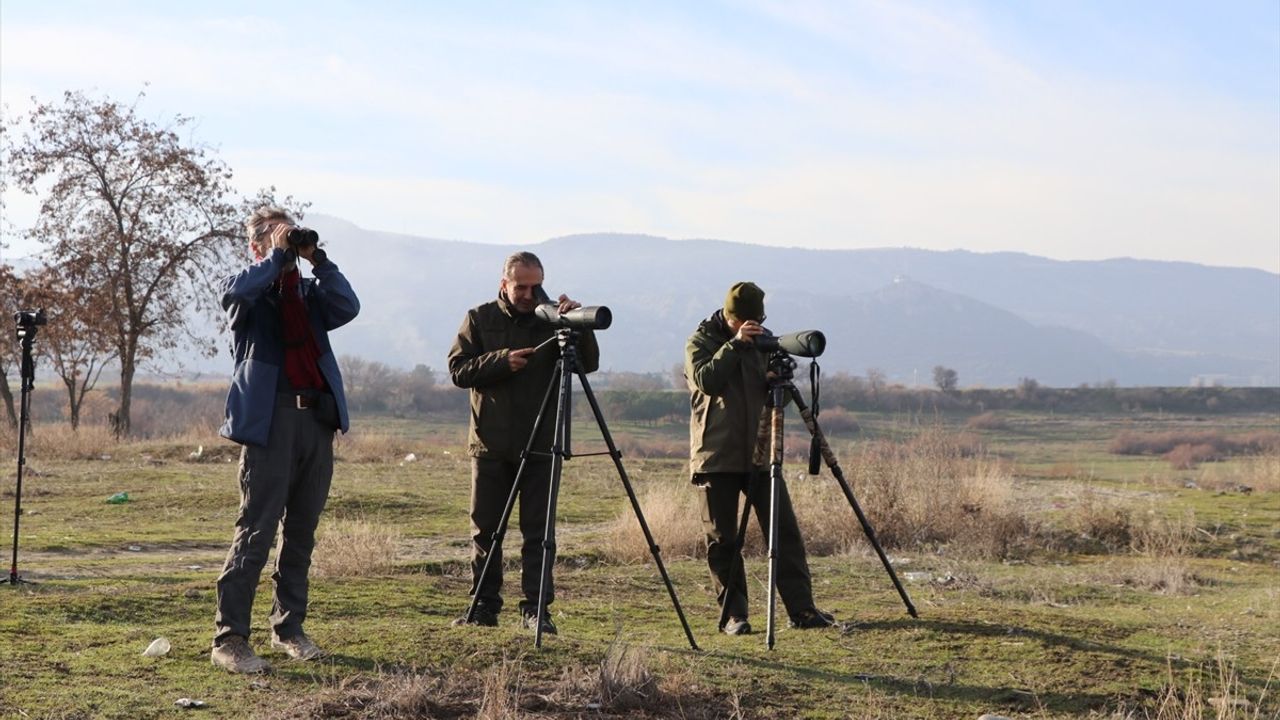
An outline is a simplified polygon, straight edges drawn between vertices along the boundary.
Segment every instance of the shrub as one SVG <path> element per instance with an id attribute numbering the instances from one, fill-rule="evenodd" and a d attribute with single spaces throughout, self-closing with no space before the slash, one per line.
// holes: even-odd
<path id="1" fill-rule="evenodd" d="M 1214 445 L 1206 443 L 1194 444 L 1183 443 L 1177 446 L 1166 453 L 1164 457 L 1168 460 L 1173 468 L 1179 470 L 1187 470 L 1192 469 L 1202 462 L 1222 460 L 1222 456 Z"/>
<path id="2" fill-rule="evenodd" d="M 1137 433 L 1130 431 L 1122 431 L 1112 440 L 1109 449 L 1113 454 L 1132 455 L 1164 455 L 1181 446 L 1208 446 L 1219 458 L 1237 455 L 1254 455 L 1280 452 L 1280 432 L 1268 431 L 1258 431 L 1235 436 L 1226 436 L 1217 431 L 1173 431 L 1162 433 Z"/>
<path id="3" fill-rule="evenodd" d="M 841 407 L 822 408 L 817 419 L 819 426 L 826 435 L 853 435 L 859 433 L 861 429 L 855 414 Z"/>

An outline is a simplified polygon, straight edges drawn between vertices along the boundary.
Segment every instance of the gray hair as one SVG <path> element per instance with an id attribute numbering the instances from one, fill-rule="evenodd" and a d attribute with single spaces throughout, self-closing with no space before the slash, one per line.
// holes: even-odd
<path id="1" fill-rule="evenodd" d="M 537 269 L 545 272 L 539 258 L 533 252 L 522 251 L 510 255 L 506 260 L 503 267 L 503 276 L 508 279 L 514 279 L 514 270 L 517 265 L 522 265 L 528 267 Z"/>
<path id="2" fill-rule="evenodd" d="M 251 243 L 255 243 L 257 234 L 261 226 L 271 221 L 283 221 L 290 224 L 295 224 L 295 221 L 288 211 L 278 206 L 270 205 L 258 207 L 245 222 L 246 233 Z"/>

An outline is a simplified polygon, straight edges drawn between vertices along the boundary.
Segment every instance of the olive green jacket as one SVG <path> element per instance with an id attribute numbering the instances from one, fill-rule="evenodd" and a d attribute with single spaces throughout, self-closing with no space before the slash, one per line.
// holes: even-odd
<path id="1" fill-rule="evenodd" d="M 751 345 L 735 343 L 723 318 L 723 311 L 718 311 L 701 323 L 687 342 L 685 356 L 685 377 L 691 393 L 690 448 L 692 473 L 731 472 L 749 472 L 764 464 L 757 452 L 768 389 L 766 356 Z"/>
<path id="2" fill-rule="evenodd" d="M 464 318 L 448 357 L 449 376 L 457 387 L 470 389 L 470 417 L 468 449 L 471 456 L 518 461 L 528 442 L 542 402 L 549 388 L 558 385 L 555 369 L 559 355 L 557 342 L 551 342 L 529 357 L 529 363 L 519 371 L 512 371 L 507 358 L 511 350 L 537 346 L 555 335 L 555 329 L 539 321 L 531 314 L 517 313 L 501 293 L 498 299 L 471 309 Z M 599 368 L 599 348 L 593 331 L 583 331 L 577 343 L 579 370 L 590 373 Z M 533 451 L 549 452 L 554 436 L 556 397 L 553 393 L 546 416 L 533 445 Z"/>

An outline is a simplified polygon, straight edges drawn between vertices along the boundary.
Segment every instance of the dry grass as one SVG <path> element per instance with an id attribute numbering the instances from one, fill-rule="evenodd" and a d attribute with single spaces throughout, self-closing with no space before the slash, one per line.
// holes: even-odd
<path id="1" fill-rule="evenodd" d="M 208 451 L 223 445 L 234 448 L 237 454 L 239 449 L 217 435 L 218 424 L 211 422 L 189 422 L 162 437 L 133 437 L 122 440 L 116 438 L 104 424 L 83 424 L 75 431 L 65 422 L 38 422 L 30 427 L 25 449 L 28 459 L 69 461 L 105 459 L 124 452 L 135 452 L 166 460 L 188 459 L 188 454 L 201 447 Z M 17 432 L 0 422 L 0 450 L 10 453 L 17 453 Z"/>
<path id="2" fill-rule="evenodd" d="M 615 640 L 595 670 L 576 664 L 565 665 L 558 680 L 538 681 L 523 669 L 523 657 L 505 658 L 483 670 L 461 665 L 441 673 L 409 671 L 327 680 L 326 685 L 296 706 L 268 717 L 279 720 L 343 717 L 364 720 L 408 720 L 412 718 L 470 718 L 500 720 L 609 716 L 643 718 L 683 718 L 701 720 L 747 717 L 734 700 L 699 684 L 687 671 L 661 677 L 647 668 L 650 651 Z"/>
<path id="3" fill-rule="evenodd" d="M 516 718 L 517 714 L 499 715 L 480 715 L 475 712 L 485 698 L 476 696 L 475 675 L 471 673 L 458 673 L 452 677 L 426 673 L 408 672 L 404 673 L 380 673 L 373 677 L 361 675 L 328 679 L 328 685 L 296 705 L 279 712 L 259 716 L 272 720 L 296 720 L 340 717 L 365 720 L 407 720 L 423 718 L 499 717 Z M 486 689 L 493 674 L 507 671 L 507 662 L 490 669 L 484 677 Z"/>
<path id="4" fill-rule="evenodd" d="M 1012 498 L 1012 479 L 1005 465 L 985 455 L 969 434 L 950 434 L 934 428 L 901 445 L 883 442 L 866 445 L 854 463 L 849 479 L 883 546 L 901 548 L 928 548 L 943 545 L 978 556 L 998 558 L 1017 553 L 1032 533 L 1031 523 Z"/>
<path id="5" fill-rule="evenodd" d="M 1151 507 L 1144 512 L 1136 509 L 1132 503 L 1106 499 L 1090 486 L 1086 485 L 1064 518 L 1066 535 L 1044 532 L 1046 545 L 1069 551 L 1122 554 L 1129 552 L 1133 557 L 1099 565 L 1094 580 L 1107 585 L 1123 585 L 1164 595 L 1186 595 L 1205 584 L 1205 580 L 1194 573 L 1192 566 L 1197 531 L 1194 512 L 1171 518 Z"/>
<path id="6" fill-rule="evenodd" d="M 1151 511 L 1142 523 L 1137 523 L 1132 534 L 1132 549 L 1144 560 L 1129 571 L 1128 584 L 1162 594 L 1183 595 L 1201 585 L 1202 581 L 1193 574 L 1190 564 L 1196 525 L 1194 514 L 1189 512 L 1180 518 L 1169 518 Z"/>
<path id="7" fill-rule="evenodd" d="M 520 659 L 508 660 L 504 658 L 503 662 L 493 667 L 483 678 L 482 691 L 477 712 L 475 716 L 476 720 L 516 720 L 521 716 L 520 709 L 521 681 L 522 676 Z"/>
<path id="8" fill-rule="evenodd" d="M 436 453 L 465 455 L 466 437 L 466 424 L 457 426 L 456 433 L 425 429 L 420 433 L 407 434 L 366 429 L 360 419 L 355 418 L 350 433 L 335 433 L 335 460 L 353 463 L 401 463 L 412 452 L 420 458 L 428 454 Z"/>
<path id="9" fill-rule="evenodd" d="M 672 459 L 687 458 L 689 454 L 689 444 L 687 438 L 677 438 L 658 436 L 639 436 L 629 433 L 623 433 L 615 438 L 615 443 L 625 458 L 654 459 Z"/>
<path id="10" fill-rule="evenodd" d="M 1273 664 L 1269 675 L 1257 697 L 1249 698 L 1248 687 L 1239 676 L 1232 661 L 1220 651 L 1214 661 L 1189 670 L 1180 676 L 1170 662 L 1167 667 L 1166 681 L 1152 707 L 1119 710 L 1104 717 L 1108 720 L 1202 720 L 1207 717 L 1219 720 L 1262 720 L 1280 717 L 1280 712 L 1272 688 L 1280 662 Z"/>
<path id="11" fill-rule="evenodd" d="M 319 577 L 347 577 L 379 575 L 391 572 L 395 567 L 399 554 L 401 533 L 393 527 L 360 519 L 332 521 L 319 536 L 313 556 L 312 575 Z"/>
<path id="12" fill-rule="evenodd" d="M 1134 510 L 1129 502 L 1112 494 L 1104 492 L 1091 482 L 1082 485 L 1058 520 L 1064 533 L 1048 538 L 1049 545 L 1062 545 L 1058 549 L 1072 551 L 1104 553 L 1117 553 L 1131 549 L 1134 533 Z"/>
<path id="13" fill-rule="evenodd" d="M 648 651 L 643 647 L 630 645 L 622 641 L 620 630 L 608 648 L 599 668 L 597 688 L 602 709 L 613 711 L 624 711 L 662 704 L 662 694 L 658 686 L 658 680 L 648 667 L 647 660 Z"/>
<path id="14" fill-rule="evenodd" d="M 38 423 L 31 428 L 25 444 L 26 455 L 29 459 L 84 460 L 95 460 L 115 452 L 118 442 L 105 426 L 83 426 L 77 431 L 72 431 L 67 423 Z M 17 432 L 5 425 L 0 432 L 0 441 L 7 452 L 17 452 Z"/>
<path id="15" fill-rule="evenodd" d="M 1280 492 L 1280 452 L 1250 457 L 1236 458 L 1215 469 L 1213 476 L 1203 472 L 1197 479 L 1198 486 L 1211 489 L 1244 492 Z"/>
<path id="16" fill-rule="evenodd" d="M 1031 524 L 1012 500 L 1012 481 L 1005 467 L 975 450 L 969 436 L 931 431 L 902 445 L 884 442 L 865 445 L 845 474 L 883 546 L 890 548 L 934 547 L 946 544 L 954 550 L 981 557 L 1004 557 L 1019 552 L 1032 533 Z M 863 546 L 865 537 L 837 482 L 827 474 L 811 478 L 798 469 L 787 484 L 810 555 L 840 554 Z M 705 557 L 701 494 L 684 479 L 668 478 L 656 482 L 641 491 L 640 502 L 654 535 L 666 556 Z M 627 508 L 615 519 L 606 548 L 610 558 L 625 562 L 645 562 L 649 556 L 640 528 Z M 760 554 L 763 545 L 757 525 L 752 522 L 745 544 L 747 554 Z"/>
<path id="17" fill-rule="evenodd" d="M 334 455 L 336 461 L 360 463 L 397 461 L 414 451 L 417 444 L 402 436 L 387 433 L 363 431 L 354 427 L 350 433 L 344 434 L 338 433 L 335 437 Z"/>
<path id="18" fill-rule="evenodd" d="M 1008 429 L 1009 425 L 1005 418 L 992 411 L 988 411 L 969 418 L 965 421 L 965 427 L 972 430 L 1003 430 Z"/>
<path id="19" fill-rule="evenodd" d="M 650 529 L 665 558 L 686 557 L 706 557 L 701 517 L 701 493 L 683 476 L 663 476 L 637 492 L 639 502 Z M 615 561 L 631 563 L 644 563 L 651 559 L 647 543 L 628 502 L 609 526 L 605 553 Z"/>

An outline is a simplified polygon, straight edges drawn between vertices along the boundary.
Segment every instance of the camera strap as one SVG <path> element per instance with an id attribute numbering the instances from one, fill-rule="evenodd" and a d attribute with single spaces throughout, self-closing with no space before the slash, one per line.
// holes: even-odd
<path id="1" fill-rule="evenodd" d="M 820 411 L 820 367 L 814 358 L 810 363 L 811 410 L 815 423 Z M 818 433 L 812 433 L 809 457 L 808 471 L 810 475 L 818 475 L 821 468 L 821 444 Z"/>

